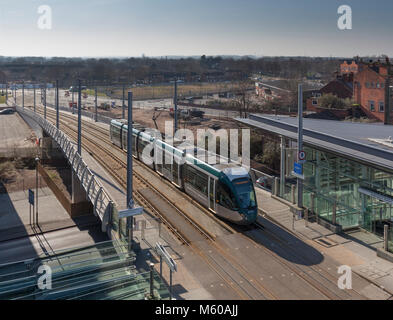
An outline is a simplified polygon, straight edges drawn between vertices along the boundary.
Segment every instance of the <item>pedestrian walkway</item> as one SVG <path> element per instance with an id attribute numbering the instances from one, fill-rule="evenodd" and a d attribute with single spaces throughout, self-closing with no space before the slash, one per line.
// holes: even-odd
<path id="1" fill-rule="evenodd" d="M 118 210 L 123 210 L 127 208 L 126 199 L 126 194 L 122 187 L 112 177 L 93 157 L 90 153 L 82 147 L 82 157 L 84 161 L 94 175 L 96 179 L 100 182 L 103 187 L 105 191 L 116 204 Z M 90 123 L 107 130 L 109 136 L 109 126 L 100 122 L 96 122 L 92 119 L 86 116 L 82 116 L 82 120 Z M 63 113 L 70 115 L 70 112 L 60 111 L 60 114 Z M 77 146 L 76 142 L 73 142 L 75 146 Z M 60 128 L 61 131 L 61 125 Z"/>
<path id="2" fill-rule="evenodd" d="M 36 234 L 37 230 L 33 228 L 31 222 L 33 222 L 33 209 L 29 210 L 28 194 L 28 190 L 23 190 L 10 193 L 6 193 L 0 194 L 0 241 L 6 241 Z M 98 220 L 93 216 L 88 216 L 72 219 L 53 193 L 48 187 L 38 188 L 38 220 L 41 232 L 46 232 L 73 227 L 77 225 L 84 226 L 97 224 Z"/>
<path id="3" fill-rule="evenodd" d="M 381 241 L 377 241 L 376 237 L 362 230 L 358 230 L 345 233 L 336 234 L 315 222 L 308 222 L 307 226 L 305 220 L 296 220 L 288 205 L 272 197 L 270 193 L 257 188 L 256 193 L 257 199 L 261 213 L 279 225 L 300 238 L 304 241 L 320 250 L 341 264 L 350 266 L 353 272 L 366 279 L 393 295 L 393 263 L 376 256 L 376 249 L 381 247 Z"/>

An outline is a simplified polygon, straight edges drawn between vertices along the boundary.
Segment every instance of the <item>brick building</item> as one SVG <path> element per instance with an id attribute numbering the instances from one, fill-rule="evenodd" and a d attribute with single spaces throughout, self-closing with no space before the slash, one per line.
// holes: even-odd
<path id="1" fill-rule="evenodd" d="M 310 94 L 306 101 L 307 110 L 312 111 L 317 111 L 321 107 L 320 103 L 320 99 L 323 95 L 328 94 L 332 94 L 342 99 L 347 99 L 347 98 L 351 99 L 353 96 L 353 74 L 352 73 L 348 74 L 336 74 L 336 78 L 330 82 L 322 88 L 318 90 L 313 90 Z"/>
<path id="2" fill-rule="evenodd" d="M 311 92 L 306 98 L 306 102 L 307 110 L 320 112 L 320 98 L 325 94 L 331 93 L 342 99 L 352 98 L 355 104 L 358 104 L 369 118 L 384 122 L 386 124 L 393 124 L 393 71 L 389 59 L 384 62 L 379 61 L 381 60 L 364 62 L 360 60 L 350 62 L 344 61 L 340 66 L 340 72 L 336 74 L 336 78 L 321 89 Z"/>
<path id="3" fill-rule="evenodd" d="M 351 63 L 349 63 L 346 61 L 344 61 L 340 66 L 340 73 L 343 74 L 349 74 L 351 73 L 356 74 L 358 71 L 358 65 L 356 61 L 351 61 Z"/>
<path id="4" fill-rule="evenodd" d="M 386 123 L 393 124 L 392 96 L 391 94 L 393 90 L 389 88 L 392 83 L 392 76 L 390 63 L 387 59 L 385 63 L 381 63 L 380 61 L 364 63 L 360 61 L 358 71 L 354 76 L 354 100 L 360 105 L 363 110 L 370 118 L 374 118 Z"/>

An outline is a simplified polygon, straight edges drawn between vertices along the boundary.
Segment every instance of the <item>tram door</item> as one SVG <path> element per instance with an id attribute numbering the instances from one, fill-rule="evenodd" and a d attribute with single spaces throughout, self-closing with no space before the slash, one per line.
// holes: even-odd
<path id="1" fill-rule="evenodd" d="M 213 211 L 214 212 L 216 212 L 216 208 L 215 193 L 216 195 L 215 188 L 215 181 L 213 178 L 209 177 L 209 188 L 208 192 L 209 196 L 209 209 Z"/>

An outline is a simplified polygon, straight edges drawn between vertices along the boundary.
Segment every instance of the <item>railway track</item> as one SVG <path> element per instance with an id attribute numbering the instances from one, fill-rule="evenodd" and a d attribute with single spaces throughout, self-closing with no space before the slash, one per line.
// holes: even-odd
<path id="1" fill-rule="evenodd" d="M 276 295 L 259 281 L 254 279 L 244 267 L 220 245 L 214 241 L 216 237 L 203 228 L 177 205 L 168 199 L 152 184 L 134 170 L 136 186 L 134 194 L 135 199 L 149 211 L 160 219 L 182 244 L 186 245 L 202 259 L 241 299 L 254 299 L 258 298 L 271 299 L 279 299 Z M 82 135 L 83 146 L 124 188 L 126 184 L 126 162 L 120 158 L 126 153 L 119 149 L 114 149 L 105 129 L 83 121 L 84 131 Z M 336 284 L 337 279 L 327 271 L 317 267 L 309 266 L 304 270 L 300 267 L 291 263 L 243 234 L 246 239 L 253 242 L 254 246 L 273 257 L 278 263 L 300 278 L 326 298 L 331 300 L 346 298 L 330 289 L 332 283 Z M 143 190 L 149 190 L 158 198 L 166 202 L 183 221 L 183 227 L 187 225 L 193 228 L 186 228 L 187 233 L 161 210 L 147 197 Z M 62 128 L 71 138 L 76 139 L 76 120 L 74 116 L 62 114 L 61 119 Z M 285 241 L 260 224 L 255 224 L 254 227 L 262 231 L 266 235 L 288 251 L 293 251 Z M 219 254 L 219 258 L 209 255 L 197 245 L 197 241 L 207 241 L 212 249 Z M 202 207 L 204 212 L 208 214 L 222 225 L 226 225 L 226 229 L 233 233 L 239 233 L 236 229 L 224 223 Z M 360 293 L 353 289 L 343 294 L 349 298 L 364 298 Z M 55 111 L 47 109 L 47 117 L 55 120 Z M 305 262 L 310 262 L 307 257 L 294 253 L 292 253 Z M 223 267 L 220 258 L 228 262 L 229 266 Z M 145 165 L 138 162 L 137 166 L 150 171 Z M 70 120 L 67 124 L 62 118 Z M 176 188 L 168 182 L 169 187 Z M 191 203 L 196 202 L 189 197 Z"/>
<path id="2" fill-rule="evenodd" d="M 245 269 L 236 261 L 222 248 L 218 244 L 214 242 L 215 236 L 201 226 L 179 207 L 164 196 L 153 185 L 134 170 L 133 174 L 136 179 L 136 187 L 133 195 L 137 201 L 155 215 L 166 225 L 182 244 L 186 245 L 204 261 L 226 284 L 230 288 L 237 294 L 240 299 L 279 299 L 276 296 L 257 281 L 253 283 L 249 281 L 251 277 Z M 125 176 L 127 167 L 125 162 L 118 157 L 101 141 L 97 141 L 93 139 L 94 133 L 90 131 L 96 128 L 90 127 L 82 136 L 83 147 L 87 151 L 125 188 L 126 184 Z M 174 220 L 167 218 L 168 212 L 163 214 L 142 191 L 147 188 L 153 191 L 155 196 L 169 204 L 173 210 L 178 213 L 178 217 L 182 219 L 187 223 L 182 225 L 182 229 L 174 225 Z M 216 257 L 207 254 L 195 243 L 206 240 L 221 256 L 221 260 L 230 261 L 226 266 L 222 266 L 222 262 Z M 77 139 L 76 126 L 71 125 L 61 119 L 62 129 L 70 138 Z M 47 118 L 55 121 L 55 115 L 47 110 Z M 182 230 L 188 224 L 193 228 L 186 228 L 188 232 L 187 234 Z M 105 138 L 106 142 L 112 147 L 112 144 L 108 138 Z"/>

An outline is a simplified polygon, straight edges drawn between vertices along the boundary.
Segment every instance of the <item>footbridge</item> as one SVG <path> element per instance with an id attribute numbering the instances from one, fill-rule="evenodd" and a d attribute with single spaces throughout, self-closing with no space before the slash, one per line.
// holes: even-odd
<path id="1" fill-rule="evenodd" d="M 118 215 L 118 207 L 116 203 L 107 192 L 102 184 L 86 163 L 82 157 L 77 151 L 77 145 L 63 132 L 47 120 L 43 118 L 38 114 L 29 109 L 16 106 L 16 111 L 24 117 L 28 117 L 41 127 L 43 131 L 43 137 L 49 137 L 55 142 L 60 150 L 71 166 L 73 174 L 73 187 L 79 190 L 73 190 L 73 194 L 75 193 L 84 196 L 93 206 L 93 212 L 101 221 L 101 227 L 103 232 L 107 233 L 111 239 L 118 238 L 117 232 L 112 232 L 117 230 L 113 230 L 112 226 L 119 226 Z M 75 178 L 79 181 L 74 183 Z M 76 184 L 80 185 L 79 189 Z"/>

